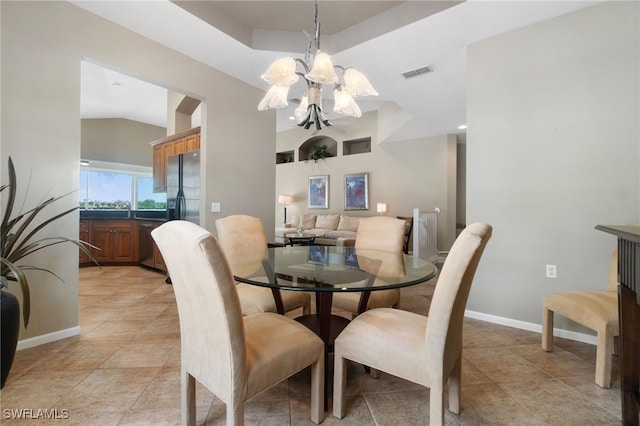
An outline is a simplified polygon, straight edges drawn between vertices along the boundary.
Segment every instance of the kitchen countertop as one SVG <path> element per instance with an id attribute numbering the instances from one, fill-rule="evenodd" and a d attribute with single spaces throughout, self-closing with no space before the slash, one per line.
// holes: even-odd
<path id="1" fill-rule="evenodd" d="M 132 211 L 130 217 L 127 211 L 94 210 L 80 210 L 80 220 L 135 220 L 142 221 L 165 222 L 169 219 L 166 218 L 166 212 L 160 211 L 140 212 Z"/>

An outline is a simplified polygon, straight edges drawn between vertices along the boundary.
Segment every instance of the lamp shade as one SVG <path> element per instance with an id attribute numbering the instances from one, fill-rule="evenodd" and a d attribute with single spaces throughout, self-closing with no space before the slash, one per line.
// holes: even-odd
<path id="1" fill-rule="evenodd" d="M 310 81 L 322 84 L 334 84 L 338 82 L 338 77 L 334 69 L 330 56 L 326 53 L 318 52 L 315 57 L 312 69 L 305 76 L 306 79 Z"/>
<path id="2" fill-rule="evenodd" d="M 258 106 L 258 111 L 264 111 L 268 109 L 273 109 L 280 108 L 284 107 L 288 105 L 287 96 L 288 96 L 289 86 L 281 86 L 273 85 L 267 92 L 264 97 L 261 101 Z"/>
<path id="3" fill-rule="evenodd" d="M 297 122 L 300 123 L 308 116 L 308 105 L 309 107 L 308 97 L 306 93 L 305 93 L 301 100 L 300 105 L 295 110 L 294 114 Z"/>
<path id="4" fill-rule="evenodd" d="M 387 209 L 387 207 L 386 203 L 377 203 L 377 212 L 381 214 L 382 214 L 386 213 Z"/>
<path id="5" fill-rule="evenodd" d="M 340 86 L 336 86 L 333 92 L 335 104 L 334 105 L 333 111 L 342 114 L 355 117 L 361 117 L 362 113 L 360 108 L 357 104 L 353 98 L 344 88 Z"/>
<path id="6" fill-rule="evenodd" d="M 363 96 L 378 96 L 378 92 L 374 89 L 369 81 L 365 75 L 358 71 L 353 68 L 349 68 L 344 71 L 343 77 L 345 82 L 346 88 L 349 94 L 354 97 Z"/>
<path id="7" fill-rule="evenodd" d="M 284 204 L 293 202 L 293 196 L 289 195 L 279 195 L 278 198 L 278 202 Z"/>
<path id="8" fill-rule="evenodd" d="M 276 60 L 271 65 L 265 73 L 261 75 L 261 78 L 272 85 L 281 86 L 289 86 L 298 81 L 299 77 L 296 74 L 296 65 L 295 60 L 291 57 L 287 57 Z"/>

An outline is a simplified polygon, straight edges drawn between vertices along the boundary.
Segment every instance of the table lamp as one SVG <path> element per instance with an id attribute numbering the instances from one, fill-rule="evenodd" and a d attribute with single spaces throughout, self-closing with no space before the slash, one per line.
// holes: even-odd
<path id="1" fill-rule="evenodd" d="M 284 222 L 286 225 L 287 221 L 286 215 L 287 211 L 287 203 L 289 203 L 293 202 L 293 196 L 289 195 L 279 195 L 278 198 L 278 202 L 284 204 Z"/>
<path id="2" fill-rule="evenodd" d="M 381 214 L 379 215 L 383 215 L 385 214 L 387 210 L 387 206 L 386 203 L 377 203 L 377 212 Z"/>

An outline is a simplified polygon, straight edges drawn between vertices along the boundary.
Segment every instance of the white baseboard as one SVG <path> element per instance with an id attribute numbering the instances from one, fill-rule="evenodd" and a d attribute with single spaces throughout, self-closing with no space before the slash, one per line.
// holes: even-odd
<path id="1" fill-rule="evenodd" d="M 74 327 L 42 335 L 27 339 L 19 340 L 17 346 L 17 350 L 27 349 L 41 345 L 70 337 L 80 335 L 80 326 Z"/>
<path id="2" fill-rule="evenodd" d="M 542 333 L 542 326 L 539 324 L 531 323 L 503 317 L 502 317 L 473 311 L 465 310 L 465 317 L 520 329 L 540 333 Z M 554 328 L 554 336 L 589 344 L 597 345 L 597 337 L 593 335 L 570 331 L 562 329 Z"/>

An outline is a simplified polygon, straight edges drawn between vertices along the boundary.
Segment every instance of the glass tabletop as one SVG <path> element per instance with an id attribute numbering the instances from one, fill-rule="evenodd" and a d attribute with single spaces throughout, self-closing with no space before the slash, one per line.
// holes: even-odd
<path id="1" fill-rule="evenodd" d="M 420 283 L 433 278 L 437 272 L 437 268 L 430 262 L 408 255 L 369 250 L 357 250 L 353 247 L 343 247 L 310 245 L 312 246 L 277 247 L 266 249 L 262 252 L 250 251 L 240 251 L 226 256 L 237 281 L 259 286 L 282 289 L 321 292 L 354 292 L 366 290 L 379 290 L 404 287 Z"/>

